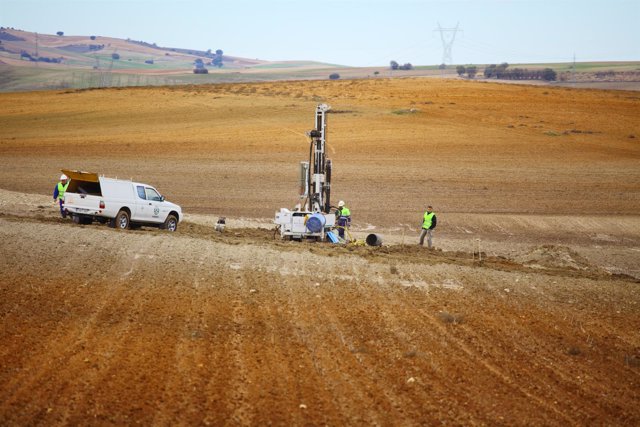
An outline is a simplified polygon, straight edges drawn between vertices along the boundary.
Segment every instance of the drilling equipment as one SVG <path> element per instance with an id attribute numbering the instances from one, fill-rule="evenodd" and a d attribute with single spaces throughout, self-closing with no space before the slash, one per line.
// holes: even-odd
<path id="1" fill-rule="evenodd" d="M 335 226 L 335 214 L 330 213 L 330 206 L 331 175 L 332 165 L 331 160 L 326 158 L 327 133 L 327 114 L 331 107 L 325 104 L 320 104 L 316 106 L 315 117 L 315 128 L 306 133 L 310 140 L 309 160 L 300 162 L 300 198 L 301 202 L 297 204 L 293 211 L 282 207 L 275 215 L 275 223 L 279 228 L 282 239 L 292 240 L 313 239 L 324 242 L 327 236 L 327 232 Z"/>

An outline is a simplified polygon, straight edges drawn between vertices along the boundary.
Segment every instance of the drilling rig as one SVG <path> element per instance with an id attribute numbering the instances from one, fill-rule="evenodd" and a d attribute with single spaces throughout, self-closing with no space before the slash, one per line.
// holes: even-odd
<path id="1" fill-rule="evenodd" d="M 324 241 L 327 236 L 327 232 L 335 226 L 335 214 L 330 213 L 331 206 L 330 202 L 331 174 L 332 165 L 331 160 L 326 158 L 326 138 L 327 114 L 331 107 L 325 104 L 320 104 L 316 106 L 315 117 L 315 128 L 306 133 L 310 140 L 309 160 L 300 162 L 300 202 L 293 211 L 282 207 L 275 215 L 275 224 L 279 227 L 281 238 L 291 240 L 314 239 L 318 241 Z"/>

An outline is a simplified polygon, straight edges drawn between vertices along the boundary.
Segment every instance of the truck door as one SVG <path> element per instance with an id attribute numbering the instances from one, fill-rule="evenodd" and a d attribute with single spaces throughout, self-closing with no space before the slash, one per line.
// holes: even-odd
<path id="1" fill-rule="evenodd" d="M 145 222 L 162 222 L 160 218 L 160 211 L 161 197 L 156 190 L 150 187 L 142 185 L 136 185 L 136 194 L 137 194 L 135 207 L 135 214 L 132 219 Z"/>
<path id="2" fill-rule="evenodd" d="M 132 216 L 132 219 L 137 220 L 143 221 L 147 221 L 146 214 L 151 207 L 146 199 L 146 195 L 144 186 L 138 185 L 136 187 L 135 211 Z"/>

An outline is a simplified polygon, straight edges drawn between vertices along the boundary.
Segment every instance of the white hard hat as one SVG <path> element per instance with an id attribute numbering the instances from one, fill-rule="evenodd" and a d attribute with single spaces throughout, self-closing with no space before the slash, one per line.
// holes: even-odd
<path id="1" fill-rule="evenodd" d="M 339 200 L 338 207 L 343 207 L 345 204 L 345 202 L 341 200 L 340 202 Z"/>
<path id="2" fill-rule="evenodd" d="M 64 174 L 63 173 L 60 177 L 60 180 L 66 180 L 69 178 Z"/>

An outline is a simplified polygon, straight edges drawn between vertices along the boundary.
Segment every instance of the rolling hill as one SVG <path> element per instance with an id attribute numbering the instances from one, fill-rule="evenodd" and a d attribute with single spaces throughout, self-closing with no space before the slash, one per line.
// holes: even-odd
<path id="1" fill-rule="evenodd" d="M 0 28 L 0 92 L 75 88 L 150 86 L 294 80 L 324 80 L 334 73 L 343 79 L 362 79 L 380 77 L 432 77 L 463 78 L 458 76 L 454 65 L 442 70 L 437 66 L 416 66 L 410 70 L 390 70 L 386 64 L 376 67 L 350 67 L 313 61 L 294 60 L 272 61 L 244 58 L 221 54 L 221 68 L 213 64 L 217 57 L 215 51 L 161 46 L 142 41 L 93 35 L 60 35 L 42 34 L 7 28 Z M 549 67 L 559 72 L 559 81 L 552 84 L 611 89 L 640 90 L 640 62 L 586 62 L 574 64 L 567 63 L 545 64 L 514 64 L 510 66 L 534 70 Z M 194 68 L 199 61 L 207 71 L 196 75 Z M 482 72 L 484 66 L 480 64 L 478 75 L 474 80 L 483 81 Z M 516 82 L 541 84 L 540 81 L 517 80 Z"/>
<path id="2" fill-rule="evenodd" d="M 283 61 L 277 62 L 243 58 L 226 55 L 222 55 L 222 68 L 212 65 L 216 52 L 192 49 L 163 47 L 141 41 L 100 36 L 76 36 L 41 34 L 2 27 L 0 31 L 0 67 L 2 74 L 0 81 L 0 91 L 7 91 L 64 88 L 81 88 L 90 87 L 160 85 L 243 81 L 252 80 L 277 80 L 285 78 L 325 78 L 332 72 L 326 70 L 341 69 L 345 67 L 311 61 Z M 201 60 L 207 70 L 208 74 L 193 74 L 195 62 Z"/>

